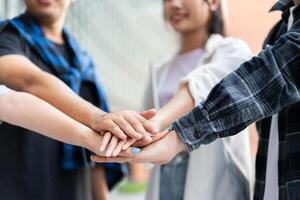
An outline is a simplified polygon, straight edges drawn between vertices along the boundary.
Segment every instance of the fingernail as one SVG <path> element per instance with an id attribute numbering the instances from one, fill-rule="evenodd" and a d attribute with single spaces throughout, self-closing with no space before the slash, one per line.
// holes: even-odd
<path id="1" fill-rule="evenodd" d="M 133 147 L 132 149 L 132 153 L 135 154 L 139 154 L 141 150 L 142 149 Z"/>

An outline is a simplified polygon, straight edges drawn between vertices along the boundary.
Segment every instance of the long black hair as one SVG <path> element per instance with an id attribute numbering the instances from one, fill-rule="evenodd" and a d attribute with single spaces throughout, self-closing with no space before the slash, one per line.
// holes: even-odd
<path id="1" fill-rule="evenodd" d="M 221 3 L 217 9 L 217 10 L 211 12 L 211 14 L 208 25 L 208 31 L 209 35 L 214 34 L 220 34 L 224 36 L 225 34 L 225 26 L 224 19 L 222 11 L 222 7 Z M 203 0 L 208 4 L 209 4 L 208 0 Z"/>

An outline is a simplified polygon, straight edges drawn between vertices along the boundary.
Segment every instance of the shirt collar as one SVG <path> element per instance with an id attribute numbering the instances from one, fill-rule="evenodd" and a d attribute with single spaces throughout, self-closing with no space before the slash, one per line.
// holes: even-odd
<path id="1" fill-rule="evenodd" d="M 279 0 L 276 4 L 275 2 L 275 6 L 274 4 L 270 11 L 274 11 L 279 10 L 284 11 L 288 9 L 290 7 L 294 5 L 293 1 L 291 0 Z"/>

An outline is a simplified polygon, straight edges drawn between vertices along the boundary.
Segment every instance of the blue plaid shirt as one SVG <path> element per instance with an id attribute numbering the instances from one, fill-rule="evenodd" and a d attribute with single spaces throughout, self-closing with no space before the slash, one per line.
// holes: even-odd
<path id="1" fill-rule="evenodd" d="M 254 57 L 249 61 L 244 63 L 236 70 L 230 74 L 214 87 L 205 101 L 191 112 L 177 121 L 173 124 L 176 130 L 190 151 L 197 149 L 202 144 L 206 144 L 211 142 L 218 138 L 234 135 L 238 133 L 254 122 L 277 113 L 286 106 L 296 103 L 300 100 L 300 78 L 294 75 L 300 74 L 300 21 L 298 15 L 291 29 L 280 37 L 272 46 L 267 45 L 264 50 L 260 52 L 258 56 Z M 279 9 L 285 9 L 293 1 L 289 0 L 281 0 L 276 3 L 272 10 Z"/>
<path id="2" fill-rule="evenodd" d="M 264 195 L 265 177 L 267 155 L 270 124 L 270 119 L 264 119 L 276 113 L 280 112 L 279 119 L 279 175 L 278 179 L 279 183 L 279 199 L 290 199 L 288 200 L 300 199 L 300 120 L 297 120 L 300 114 L 300 107 L 298 103 L 300 98 L 300 6 L 296 7 L 293 13 L 294 17 L 294 22 L 290 30 L 287 33 L 287 21 L 289 14 L 289 8 L 294 5 L 292 0 L 280 0 L 273 6 L 271 10 L 283 10 L 282 19 L 271 33 L 268 39 L 268 45 L 266 45 L 259 55 L 246 62 L 216 85 L 204 102 L 203 102 L 191 112 L 172 124 L 182 140 L 187 146 L 190 152 L 196 149 L 201 145 L 209 143 L 219 138 L 235 135 L 255 121 L 263 119 L 268 123 L 264 122 L 260 128 L 260 145 L 257 157 L 256 166 L 256 176 L 255 195 L 254 199 L 258 200 L 262 200 Z"/>

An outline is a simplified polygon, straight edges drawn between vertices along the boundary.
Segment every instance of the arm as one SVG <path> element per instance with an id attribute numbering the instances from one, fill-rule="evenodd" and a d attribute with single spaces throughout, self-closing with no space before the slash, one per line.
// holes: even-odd
<path id="1" fill-rule="evenodd" d="M 191 72 L 185 77 L 180 80 L 179 85 L 181 87 L 186 84 L 187 84 L 190 92 L 193 98 L 195 103 L 195 107 L 205 100 L 213 87 L 224 78 L 240 66 L 242 63 L 247 61 L 252 58 L 253 55 L 246 43 L 239 39 L 235 38 L 228 37 L 224 38 L 220 36 L 211 36 L 210 43 L 218 43 L 213 45 L 208 43 L 207 46 L 214 46 L 213 48 L 211 47 L 209 48 L 214 52 L 210 54 L 209 61 L 197 68 Z"/>
<path id="2" fill-rule="evenodd" d="M 220 36 L 212 36 L 208 45 L 213 53 L 210 54 L 210 61 L 197 68 L 191 72 L 185 77 L 180 80 L 179 89 L 177 93 L 165 106 L 158 110 L 156 116 L 148 122 L 162 130 L 170 125 L 174 121 L 181 117 L 191 110 L 207 97 L 212 88 L 227 75 L 229 74 L 241 64 L 251 58 L 252 54 L 246 43 L 239 39 L 228 37 L 227 39 Z M 153 142 L 162 137 L 161 134 L 154 135 Z M 139 145 L 145 146 L 147 143 L 143 141 L 136 144 Z"/>
<path id="3" fill-rule="evenodd" d="M 77 95 L 67 86 L 61 81 L 57 78 L 49 74 L 42 71 L 29 60 L 26 57 L 18 55 L 8 55 L 0 57 L 0 68 L 1 72 L 0 77 L 0 82 L 15 90 L 27 92 L 36 96 L 46 101 L 73 118 L 78 121 L 90 127 L 95 128 L 93 120 L 94 120 L 96 114 L 100 116 L 106 113 L 84 100 Z"/>
<path id="4" fill-rule="evenodd" d="M 20 55 L 8 55 L 0 57 L 0 82 L 13 89 L 30 93 L 48 102 L 72 118 L 97 131 L 101 131 L 106 130 L 111 132 L 118 137 L 122 139 L 126 139 L 126 135 L 136 138 L 140 138 L 142 133 L 146 132 L 143 125 L 145 119 L 133 111 L 123 111 L 107 114 L 104 112 L 78 96 L 61 81 L 57 78 L 41 70 L 25 57 Z M 145 128 L 149 131 L 156 131 L 146 125 Z"/>
<path id="5" fill-rule="evenodd" d="M 75 121 L 47 103 L 29 94 L 21 92 L 11 91 L 1 96 L 0 97 L 0 119 L 8 123 L 26 128 L 40 133 L 47 137 L 67 143 L 85 147 L 94 152 L 97 148 L 95 143 L 99 142 L 100 135 L 83 125 Z"/>
<path id="6" fill-rule="evenodd" d="M 147 162 L 155 164 L 164 164 L 169 162 L 178 154 L 183 151 L 186 151 L 186 145 L 182 143 L 182 142 L 178 136 L 175 131 L 168 133 L 164 131 L 166 133 L 161 133 L 167 136 L 147 146 L 142 149 L 141 153 L 138 154 L 133 156 L 123 156 L 121 155 L 117 157 L 104 157 L 93 155 L 95 156 L 91 156 L 91 159 L 96 162 L 105 163 L 122 163 L 126 162 L 135 163 L 143 163 Z"/>
<path id="7" fill-rule="evenodd" d="M 163 107 L 159 110 L 153 120 L 160 122 L 161 130 L 169 126 L 174 121 L 190 111 L 207 97 L 213 87 L 227 75 L 237 68 L 241 64 L 251 58 L 252 54 L 246 43 L 239 39 L 228 37 L 227 39 L 220 36 L 213 36 L 210 40 L 211 43 L 219 43 L 214 45 L 208 44 L 214 48 L 210 47 L 213 52 L 210 56 L 210 61 L 197 68 L 191 72 L 185 77 L 180 80 L 179 85 L 179 89 L 176 95 Z"/>
<path id="8" fill-rule="evenodd" d="M 84 147 L 95 153 L 102 154 L 99 151 L 99 146 L 102 139 L 100 135 L 89 128 L 72 119 L 49 104 L 32 95 L 22 92 L 10 91 L 0 96 L 0 119 L 6 122 L 14 125 L 19 126 L 41 133 L 43 135 L 59 141 L 75 145 Z"/>
<path id="9" fill-rule="evenodd" d="M 173 123 L 178 136 L 183 143 L 187 145 L 189 151 L 195 150 L 202 144 L 207 144 L 220 137 L 230 136 L 238 133 L 252 123 L 263 118 L 270 116 L 278 112 L 287 106 L 300 101 L 300 69 L 299 65 L 300 51 L 300 42 L 299 37 L 300 23 L 299 19 L 289 31 L 285 34 L 272 46 L 267 46 L 259 55 L 244 63 L 236 70 L 227 76 L 213 88 L 206 100 L 185 116 Z M 167 154 L 170 158 L 174 155 Z M 178 148 L 176 145 L 172 148 Z M 161 154 L 157 153 L 156 156 Z"/>
<path id="10" fill-rule="evenodd" d="M 166 128 L 171 125 L 171 123 L 177 119 L 190 111 L 194 108 L 194 100 L 189 90 L 187 85 L 183 85 L 176 94 L 167 104 L 157 111 L 155 116 L 149 120 L 149 123 L 154 124 L 160 130 L 162 130 Z"/>
<path id="11" fill-rule="evenodd" d="M 287 106 L 297 102 L 300 100 L 299 90 L 300 86 L 299 78 L 300 70 L 299 66 L 300 48 L 299 32 L 300 28 L 300 23 L 298 20 L 289 31 L 285 34 L 272 46 L 267 46 L 259 55 L 244 63 L 235 71 L 229 75 L 214 88 L 206 100 L 199 106 L 187 115 L 174 123 L 175 128 L 184 143 L 188 145 L 190 151 L 194 150 L 202 144 L 210 143 L 217 138 L 229 136 L 236 134 L 252 123 L 258 120 L 272 115 L 278 112 Z"/>

